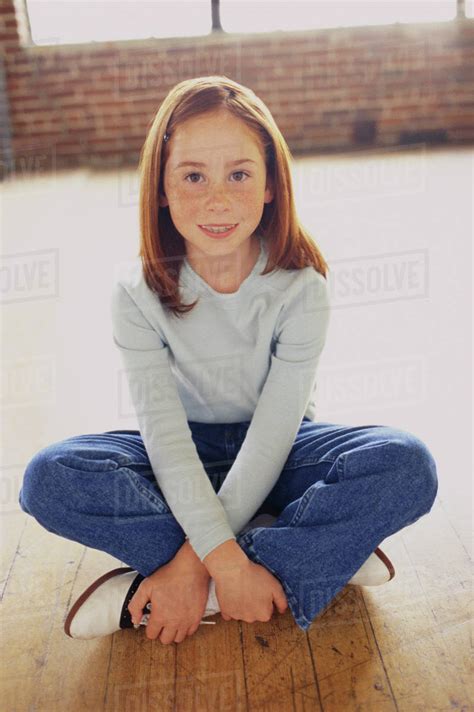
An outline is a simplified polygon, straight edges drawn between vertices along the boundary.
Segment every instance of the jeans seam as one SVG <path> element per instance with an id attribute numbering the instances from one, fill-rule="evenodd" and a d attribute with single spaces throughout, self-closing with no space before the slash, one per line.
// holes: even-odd
<path id="1" fill-rule="evenodd" d="M 316 459 L 312 458 L 307 458 L 300 460 L 292 460 L 290 465 L 285 465 L 284 469 L 289 470 L 296 469 L 302 466 L 309 465 L 317 465 L 326 462 L 332 464 L 337 460 L 338 456 L 332 458 L 325 457 Z"/>
<path id="2" fill-rule="evenodd" d="M 121 466 L 120 468 L 126 471 L 134 485 L 141 495 L 142 495 L 161 510 L 159 513 L 164 514 L 169 514 L 171 510 L 169 508 L 167 504 L 158 496 L 151 492 L 145 487 L 141 483 L 138 475 L 130 468 L 125 466 Z"/>
<path id="3" fill-rule="evenodd" d="M 296 526 L 306 510 L 309 501 L 312 497 L 314 493 L 314 488 L 320 481 L 318 481 L 309 487 L 303 495 L 291 521 L 288 524 L 289 527 Z M 344 469 L 345 453 L 341 453 L 333 459 L 322 459 L 318 462 L 329 462 L 333 465 L 336 461 L 336 467 L 339 481 L 342 481 L 341 471 Z"/>
<path id="4" fill-rule="evenodd" d="M 342 453 L 335 459 L 337 460 L 336 464 L 336 468 L 339 481 L 340 481 L 344 480 L 345 474 L 345 469 L 346 453 Z"/>
<path id="5" fill-rule="evenodd" d="M 300 502 L 294 515 L 292 519 L 287 526 L 294 527 L 298 523 L 306 509 L 309 500 L 313 494 L 313 489 L 312 489 L 314 485 L 311 485 L 302 497 Z"/>
<path id="6" fill-rule="evenodd" d="M 228 460 L 232 460 L 234 457 L 233 452 L 235 448 L 235 444 L 233 439 L 232 434 L 229 428 L 226 428 L 224 436 L 225 444 L 226 456 Z"/>

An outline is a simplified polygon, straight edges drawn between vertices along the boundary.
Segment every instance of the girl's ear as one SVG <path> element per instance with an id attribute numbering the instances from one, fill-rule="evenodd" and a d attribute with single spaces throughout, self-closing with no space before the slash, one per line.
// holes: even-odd
<path id="1" fill-rule="evenodd" d="M 169 205 L 168 201 L 165 195 L 161 193 L 158 194 L 159 203 L 159 207 L 165 207 Z"/>
<path id="2" fill-rule="evenodd" d="M 274 191 L 273 184 L 271 180 L 272 179 L 267 179 L 266 187 L 264 197 L 264 203 L 270 203 L 273 201 L 274 195 Z"/>

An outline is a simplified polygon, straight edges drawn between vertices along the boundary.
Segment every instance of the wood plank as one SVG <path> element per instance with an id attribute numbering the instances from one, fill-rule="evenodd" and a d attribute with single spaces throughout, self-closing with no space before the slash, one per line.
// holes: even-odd
<path id="1" fill-rule="evenodd" d="M 26 515 L 27 523 L 5 590 L 2 605 L 2 632 L 0 647 L 3 664 L 1 674 L 1 692 L 4 709 L 15 710 L 38 709 L 37 702 L 41 688 L 43 672 L 48 663 L 48 655 L 52 629 L 58 612 L 62 610 L 68 598 L 77 563 L 69 564 L 68 561 L 77 561 L 81 548 L 79 544 L 60 538 L 41 527 L 32 517 Z"/>
<path id="2" fill-rule="evenodd" d="M 369 709 L 432 710 L 472 709 L 472 671 L 468 657 L 471 627 L 471 562 L 442 508 L 435 505 L 430 515 L 388 539 L 381 545 L 396 565 L 396 578 L 384 587 L 346 587 L 313 624 L 307 636 L 295 626 L 291 613 L 274 617 L 269 624 L 226 623 L 216 614 L 217 626 L 202 626 L 195 636 L 178 645 L 167 646 L 146 640 L 145 631 L 122 631 L 112 637 L 89 641 L 73 641 L 64 635 L 62 624 L 70 604 L 93 579 L 119 564 L 111 557 L 49 533 L 27 514 L 17 512 L 19 522 L 23 516 L 27 525 L 5 591 L 2 609 L 3 646 L 2 697 L 7 709 L 63 710 L 105 709 L 166 710 L 247 709 L 288 709 Z"/>
<path id="3" fill-rule="evenodd" d="M 218 710 L 228 710 L 234 712 L 246 712 L 247 708 L 245 685 L 245 674 L 242 655 L 240 621 L 224 621 L 219 613 L 205 619 L 209 621 L 215 621 L 217 625 L 201 625 L 195 634 L 176 646 L 176 712 L 214 712 Z M 159 644 L 155 640 L 153 649 L 154 659 L 159 651 Z M 154 701 L 156 705 L 158 701 L 155 695 Z"/>
<path id="4" fill-rule="evenodd" d="M 360 587 L 347 585 L 320 615 L 316 619 L 308 632 L 324 712 L 337 712 L 354 709 L 378 712 L 390 712 L 397 709 L 389 681 L 365 608 Z"/>
<path id="5" fill-rule="evenodd" d="M 464 548 L 469 558 L 473 559 L 473 533 L 472 496 L 465 496 L 470 491 L 471 483 L 466 476 L 466 482 L 458 481 L 449 483 L 449 489 L 446 487 L 443 493 L 438 494 L 436 504 L 441 508 Z"/>
<path id="6" fill-rule="evenodd" d="M 470 575 L 466 552 L 436 501 L 429 514 L 385 541 L 382 546 L 393 562 L 396 570 L 396 577 L 385 586 L 363 588 L 363 596 L 375 635 L 400 712 L 423 710 L 472 709 L 472 687 L 467 682 L 469 673 L 467 657 L 468 649 L 466 637 L 471 617 L 471 597 L 469 588 L 464 584 Z"/>
<path id="7" fill-rule="evenodd" d="M 25 467 L 21 466 L 1 466 L 0 471 L 0 600 L 2 600 L 4 592 L 8 579 L 26 523 L 27 517 L 20 507 L 18 501 L 19 484 Z"/>
<path id="8" fill-rule="evenodd" d="M 48 653 L 41 680 L 41 686 L 37 698 L 37 709 L 46 712 L 62 712 L 65 708 L 71 712 L 83 712 L 83 710 L 102 710 L 104 706 L 110 660 L 113 642 L 113 635 L 91 640 L 79 640 L 68 638 L 63 629 L 64 621 L 71 605 L 90 583 L 107 571 L 120 566 L 120 562 L 103 552 L 87 548 L 78 544 L 75 558 L 67 560 L 67 565 L 75 568 L 69 587 L 56 611 L 48 644 Z"/>
<path id="9" fill-rule="evenodd" d="M 26 525 L 26 516 L 21 510 L 17 512 L 10 512 L 4 515 L 0 515 L 0 602 L 3 598 L 10 574 L 12 570 Z"/>
<path id="10" fill-rule="evenodd" d="M 322 709 L 307 634 L 296 625 L 291 611 L 287 609 L 284 614 L 274 613 L 271 621 L 267 623 L 242 624 L 245 668 L 249 709 L 255 709 L 264 712 L 286 712 L 290 710 L 297 712 L 316 712 Z"/>
<path id="11" fill-rule="evenodd" d="M 145 712 L 152 709 L 156 709 L 165 712 L 172 709 L 172 704 L 174 696 L 174 686 L 175 652 L 173 646 L 162 646 L 163 651 L 159 662 L 155 667 L 152 662 L 152 642 L 146 638 L 144 626 L 137 630 L 131 629 L 114 633 L 106 684 L 105 710 L 112 712 L 127 710 L 135 712 Z M 167 680 L 166 670 L 171 670 L 171 706 L 167 700 L 167 690 L 159 704 L 156 708 L 151 701 L 151 693 L 153 682 L 162 679 Z M 163 687 L 167 685 L 165 680 Z"/>

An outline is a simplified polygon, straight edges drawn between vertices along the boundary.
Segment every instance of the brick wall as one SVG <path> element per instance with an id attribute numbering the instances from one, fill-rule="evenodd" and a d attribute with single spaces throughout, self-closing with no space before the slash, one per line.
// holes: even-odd
<path id="1" fill-rule="evenodd" d="M 472 75 L 474 20 L 461 19 L 451 22 L 245 35 L 218 33 L 207 37 L 162 39 L 63 46 L 28 46 L 28 22 L 21 0 L 0 0 L 0 82 L 1 178 L 18 173 L 78 166 L 115 166 L 135 165 L 150 121 L 170 87 L 187 77 L 221 73 L 249 86 L 268 104 L 294 155 L 414 144 L 471 144 L 474 140 L 474 95 Z"/>

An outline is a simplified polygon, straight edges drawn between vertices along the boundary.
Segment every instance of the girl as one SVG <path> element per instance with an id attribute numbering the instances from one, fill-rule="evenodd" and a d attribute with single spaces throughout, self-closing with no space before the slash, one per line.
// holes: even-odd
<path id="1" fill-rule="evenodd" d="M 383 425 L 348 426 L 316 421 L 316 372 L 328 330 L 330 306 L 326 262 L 314 241 L 297 220 L 292 188 L 289 149 L 268 108 L 251 90 L 222 75 L 181 81 L 167 95 L 151 124 L 140 158 L 140 254 L 114 284 L 111 300 L 113 339 L 121 355 L 125 379 L 140 428 L 74 436 L 42 449 L 27 466 L 20 495 L 20 506 L 49 531 L 111 554 L 129 566 L 111 570 L 92 583 L 74 604 L 65 621 L 65 632 L 72 637 L 91 638 L 145 623 L 147 638 L 178 643 L 196 631 L 203 618 L 220 611 L 224 620 L 269 621 L 275 605 L 280 613 L 289 607 L 297 625 L 304 630 L 346 584 L 378 585 L 393 578 L 394 567 L 377 545 L 386 538 L 431 510 L 438 488 L 435 461 L 424 443 L 412 434 Z"/>

